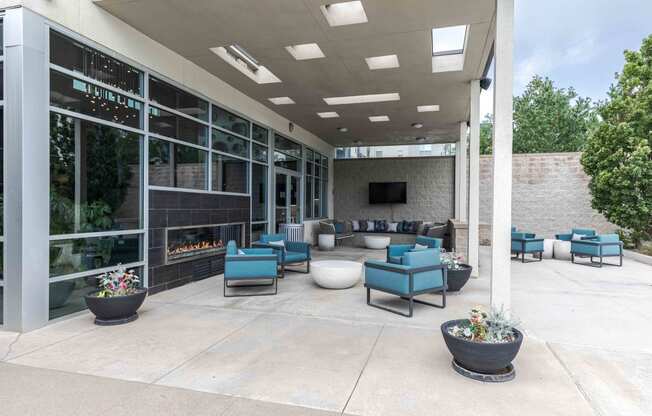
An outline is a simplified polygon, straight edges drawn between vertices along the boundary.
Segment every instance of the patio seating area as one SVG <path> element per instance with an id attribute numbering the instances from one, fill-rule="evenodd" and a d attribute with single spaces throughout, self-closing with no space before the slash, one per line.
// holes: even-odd
<path id="1" fill-rule="evenodd" d="M 148 297 L 137 322 L 115 327 L 97 327 L 88 311 L 26 334 L 0 333 L 0 399 L 7 414 L 79 415 L 86 414 L 139 415 L 161 410 L 168 414 L 184 414 L 191 407 L 194 415 L 422 415 L 431 414 L 572 415 L 645 414 L 652 406 L 652 334 L 643 329 L 652 318 L 651 266 L 626 259 L 622 268 L 597 268 L 574 266 L 570 261 L 550 260 L 527 264 L 511 262 L 513 311 L 521 320 L 526 339 L 515 362 L 516 380 L 501 384 L 478 383 L 455 374 L 438 326 L 444 321 L 464 316 L 471 307 L 489 302 L 489 270 L 480 268 L 480 279 L 471 279 L 459 294 L 449 295 L 446 310 L 415 304 L 414 318 L 406 318 L 367 306 L 362 282 L 349 289 L 331 290 L 316 286 L 309 275 L 287 271 L 276 296 L 224 298 L 221 275 Z M 313 261 L 384 259 L 386 252 L 339 247 L 332 251 L 312 251 Z M 404 307 L 403 299 L 375 291 L 374 301 L 390 307 Z M 134 396 L 128 403 L 116 404 L 108 392 Z M 489 264 L 490 248 L 481 247 L 481 264 Z M 440 294 L 422 295 L 438 302 Z M 247 294 L 259 290 L 247 287 Z"/>

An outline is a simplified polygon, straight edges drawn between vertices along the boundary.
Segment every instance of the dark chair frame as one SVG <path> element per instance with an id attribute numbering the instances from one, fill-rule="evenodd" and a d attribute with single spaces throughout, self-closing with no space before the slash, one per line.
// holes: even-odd
<path id="1" fill-rule="evenodd" d="M 295 251 L 290 249 L 293 244 L 305 245 L 307 253 L 307 260 L 301 262 L 293 263 L 285 263 L 285 255 L 280 247 L 260 242 L 254 242 L 250 245 L 253 247 L 262 248 L 272 248 L 277 255 L 277 257 L 280 251 L 280 257 L 284 260 L 281 262 L 279 262 L 279 278 L 284 278 L 286 271 L 308 274 L 310 273 L 310 265 L 311 259 L 310 246 L 308 243 L 298 242 L 292 242 L 286 241 L 285 251 Z M 297 265 L 301 265 L 302 263 L 306 263 L 306 270 L 291 269 L 286 267 L 288 265 L 296 266 Z"/>
<path id="2" fill-rule="evenodd" d="M 512 242 L 516 241 L 521 243 L 521 252 L 516 252 L 512 251 L 512 254 L 515 254 L 515 257 L 512 257 L 512 260 L 518 260 L 520 254 L 522 264 L 523 263 L 538 262 L 542 261 L 542 257 L 543 251 L 533 251 L 526 253 L 525 248 L 526 243 L 531 242 L 542 242 L 545 240 L 541 238 L 523 238 L 525 239 L 517 238 L 512 238 L 511 240 Z M 538 253 L 539 255 L 537 260 L 525 260 L 525 254 L 535 254 Z"/>
<path id="3" fill-rule="evenodd" d="M 613 242 L 599 242 L 595 241 L 596 236 L 593 240 L 584 239 L 582 240 L 574 240 L 570 243 L 575 244 L 597 246 L 599 250 L 599 256 L 593 256 L 581 253 L 574 253 L 571 248 L 571 263 L 601 268 L 604 265 L 619 267 L 622 267 L 623 263 L 623 241 Z M 619 246 L 619 254 L 616 255 L 612 254 L 602 254 L 602 246 Z M 619 257 L 619 264 L 608 263 L 603 261 L 603 257 Z M 575 257 L 584 258 L 590 258 L 590 262 L 575 262 Z M 594 257 L 599 257 L 599 263 L 593 260 Z"/>
<path id="4" fill-rule="evenodd" d="M 223 279 L 224 286 L 223 297 L 242 297 L 265 296 L 276 295 L 278 292 L 278 275 L 273 276 L 264 276 L 252 277 L 245 279 L 229 279 L 225 277 Z M 227 289 L 236 287 L 240 288 L 259 287 L 264 287 L 268 286 L 273 286 L 275 291 L 256 294 L 235 294 L 227 295 Z M 247 258 L 247 256 L 234 256 L 228 259 L 229 262 L 236 261 L 258 261 L 273 260 L 275 261 L 279 258 L 275 255 L 252 255 Z M 233 285 L 229 286 L 227 282 L 230 280 L 244 282 L 258 280 L 260 279 L 268 279 L 272 281 L 271 283 L 255 284 L 247 284 Z"/>
<path id="5" fill-rule="evenodd" d="M 367 305 L 405 317 L 413 317 L 414 302 L 421 304 L 442 309 L 446 307 L 447 273 L 448 267 L 444 264 L 421 267 L 408 270 L 395 268 L 389 265 L 369 263 L 365 263 L 365 267 L 379 269 L 401 274 L 407 274 L 409 279 L 409 294 L 372 286 L 365 282 Z M 408 301 L 408 312 L 407 314 L 398 310 L 371 303 L 371 289 L 399 296 L 400 298 Z M 437 270 L 443 270 L 443 286 L 419 291 L 414 291 L 414 275 L 418 273 Z M 414 297 L 429 293 L 442 293 L 442 304 L 436 304 L 417 299 Z"/>

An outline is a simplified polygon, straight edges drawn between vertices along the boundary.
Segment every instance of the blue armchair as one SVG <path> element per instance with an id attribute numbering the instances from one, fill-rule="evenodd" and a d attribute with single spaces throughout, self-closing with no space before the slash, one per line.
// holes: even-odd
<path id="1" fill-rule="evenodd" d="M 570 233 L 564 233 L 556 234 L 555 237 L 558 240 L 567 241 L 571 241 L 574 234 L 582 236 L 582 239 L 591 239 L 597 237 L 596 231 L 592 229 L 582 228 L 573 228 Z"/>
<path id="2" fill-rule="evenodd" d="M 249 296 L 276 295 L 278 286 L 277 280 L 278 274 L 278 257 L 272 249 L 266 248 L 246 248 L 238 250 L 235 241 L 229 241 L 227 244 L 225 260 L 224 285 L 224 297 L 239 297 L 248 295 L 227 295 L 227 289 L 235 286 L 228 284 L 232 282 L 255 281 L 266 280 L 272 283 L 238 284 L 237 287 L 245 287 L 274 286 L 274 291 L 269 293 L 254 294 Z"/>
<path id="3" fill-rule="evenodd" d="M 540 238 L 536 238 L 536 235 L 532 233 L 516 232 L 512 232 L 511 237 L 511 252 L 516 255 L 514 259 L 518 259 L 519 255 L 521 256 L 521 261 L 525 264 L 525 254 L 539 254 L 537 261 L 542 261 L 542 257 L 544 249 L 544 240 Z"/>
<path id="4" fill-rule="evenodd" d="M 285 234 L 263 234 L 258 242 L 252 244 L 253 247 L 270 248 L 274 250 L 278 257 L 278 263 L 281 269 L 280 276 L 283 279 L 286 270 L 304 273 L 309 273 L 311 260 L 310 245 L 304 242 L 295 242 L 287 241 Z M 286 265 L 296 265 L 296 264 L 306 263 L 306 271 L 287 269 Z M 273 243 L 282 242 L 282 245 Z"/>
<path id="5" fill-rule="evenodd" d="M 388 263 L 399 264 L 403 264 L 403 256 L 408 252 L 415 250 L 415 244 L 395 244 L 387 246 L 387 254 L 386 259 Z M 416 244 L 439 250 L 441 249 L 443 240 L 439 238 L 428 237 L 424 236 L 418 236 L 416 239 Z"/>
<path id="6" fill-rule="evenodd" d="M 440 264 L 440 253 L 438 248 L 404 253 L 403 264 L 396 264 L 373 260 L 365 261 L 365 283 L 368 305 L 374 307 L 407 317 L 412 317 L 414 302 L 434 307 L 445 308 L 446 304 L 447 274 L 447 266 Z M 371 303 L 371 289 L 396 295 L 408 301 L 408 314 L 403 312 L 379 305 Z M 438 305 L 414 298 L 420 294 L 442 292 L 442 304 Z"/>
<path id="7" fill-rule="evenodd" d="M 616 266 L 615 264 L 603 263 L 603 257 L 619 257 L 619 262 L 618 266 L 622 266 L 623 260 L 623 244 L 620 240 L 617 234 L 596 235 L 594 239 L 571 240 L 571 261 L 575 263 L 575 257 L 590 257 L 590 263 L 584 263 L 593 266 L 600 267 L 604 264 Z M 593 257 L 599 257 L 599 262 L 594 262 Z"/>

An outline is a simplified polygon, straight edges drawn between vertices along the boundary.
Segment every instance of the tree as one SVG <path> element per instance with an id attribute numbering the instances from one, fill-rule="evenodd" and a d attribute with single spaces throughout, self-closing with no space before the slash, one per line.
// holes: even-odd
<path id="1" fill-rule="evenodd" d="M 639 52 L 625 51 L 625 63 L 622 72 L 616 75 L 616 81 L 609 89 L 607 101 L 600 103 L 599 111 L 602 121 L 589 139 L 581 161 L 585 172 L 591 177 L 589 187 L 592 197 L 592 206 L 603 214 L 610 222 L 630 230 L 635 243 L 652 235 L 652 40 L 652 35 L 643 41 Z"/>
<path id="2" fill-rule="evenodd" d="M 535 75 L 527 85 L 522 95 L 514 97 L 514 108 L 513 153 L 562 152 L 576 152 L 582 150 L 590 133 L 595 127 L 597 123 L 597 118 L 593 102 L 588 98 L 579 97 L 573 88 L 564 89 L 555 87 L 552 80 Z M 491 138 L 493 122 L 493 118 L 487 115 L 481 124 L 481 154 L 491 154 Z"/>

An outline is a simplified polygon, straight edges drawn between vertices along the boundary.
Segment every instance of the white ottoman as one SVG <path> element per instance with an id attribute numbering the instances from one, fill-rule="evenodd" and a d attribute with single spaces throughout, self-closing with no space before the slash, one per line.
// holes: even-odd
<path id="1" fill-rule="evenodd" d="M 387 248 L 391 241 L 390 237 L 384 236 L 364 236 L 365 247 L 369 249 L 377 249 L 379 250 Z"/>
<path id="2" fill-rule="evenodd" d="M 356 285 L 360 280 L 362 272 L 362 263 L 352 261 L 340 260 L 325 260 L 311 263 L 311 275 L 316 284 L 323 288 L 334 289 L 342 289 L 349 288 Z"/>
<path id="3" fill-rule="evenodd" d="M 570 260 L 571 258 L 570 249 L 571 251 L 571 242 L 567 241 L 555 240 L 554 243 L 554 258 L 561 260 Z"/>
<path id="4" fill-rule="evenodd" d="M 544 250 L 542 255 L 543 259 L 553 259 L 554 242 L 557 240 L 551 239 L 544 239 Z"/>
<path id="5" fill-rule="evenodd" d="M 325 251 L 331 251 L 334 249 L 335 245 L 335 235 L 333 234 L 320 234 L 318 237 L 318 245 L 320 250 Z"/>

